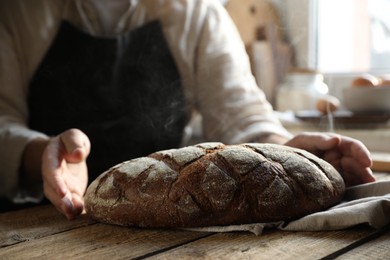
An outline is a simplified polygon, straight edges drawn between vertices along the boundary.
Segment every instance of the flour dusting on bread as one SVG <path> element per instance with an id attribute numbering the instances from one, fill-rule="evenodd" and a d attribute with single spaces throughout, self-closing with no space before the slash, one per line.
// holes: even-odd
<path id="1" fill-rule="evenodd" d="M 225 145 L 221 143 L 203 143 L 193 146 L 156 152 L 148 156 L 127 161 L 117 165 L 106 171 L 88 187 L 85 197 L 86 212 L 94 219 L 108 223 L 129 226 L 152 227 L 197 227 L 282 221 L 293 220 L 308 214 L 324 210 L 340 202 L 346 189 L 341 175 L 328 163 L 304 150 L 273 144 L 257 144 Z"/>

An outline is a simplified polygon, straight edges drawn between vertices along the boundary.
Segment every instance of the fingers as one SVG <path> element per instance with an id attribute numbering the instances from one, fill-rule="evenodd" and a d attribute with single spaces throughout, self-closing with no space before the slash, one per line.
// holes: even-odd
<path id="1" fill-rule="evenodd" d="M 336 147 L 341 142 L 341 138 L 339 135 L 328 133 L 323 133 L 319 135 L 314 134 L 308 135 L 308 139 L 307 142 L 317 150 L 321 151 L 325 151 L 330 150 Z"/>
<path id="2" fill-rule="evenodd" d="M 82 212 L 82 207 L 80 210 L 80 203 L 76 204 L 72 202 L 71 196 L 68 192 L 62 197 L 58 195 L 58 193 L 54 190 L 52 186 L 45 182 L 44 185 L 44 191 L 45 195 L 51 202 L 56 208 L 57 210 L 66 216 L 66 218 L 70 220 L 73 219 Z"/>
<path id="3" fill-rule="evenodd" d="M 363 143 L 358 140 L 351 138 L 347 137 L 343 137 L 339 145 L 341 150 L 346 155 L 356 159 L 362 167 L 371 167 L 372 165 L 372 161 L 369 150 L 368 149 Z"/>
<path id="4" fill-rule="evenodd" d="M 44 192 L 46 197 L 51 201 L 53 205 L 69 219 L 73 219 L 82 212 L 84 206 L 82 197 L 86 188 L 88 180 L 87 169 L 85 161 L 90 151 L 90 143 L 88 138 L 82 131 L 75 129 L 71 129 L 51 139 L 43 154 L 42 161 L 42 175 L 44 182 Z"/>
<path id="5" fill-rule="evenodd" d="M 47 199 L 50 200 L 53 205 L 69 219 L 70 219 L 73 214 L 73 206 L 69 197 L 69 191 L 64 179 L 61 171 L 62 169 L 60 165 L 61 164 L 60 159 L 55 159 L 58 161 L 51 161 L 47 159 L 43 159 L 43 168 L 42 172 L 44 183 L 44 193 Z M 50 153 L 56 151 L 58 141 L 51 141 L 48 146 L 45 152 Z"/>
<path id="6" fill-rule="evenodd" d="M 44 182 L 44 191 L 45 195 L 57 209 L 57 210 L 65 215 L 67 219 L 71 220 L 75 218 L 83 212 L 84 206 L 84 201 L 81 194 L 80 196 L 78 193 L 72 193 L 68 189 L 68 191 L 64 196 L 60 196 L 55 190 L 48 182 Z"/>
<path id="7" fill-rule="evenodd" d="M 339 135 L 328 133 L 303 133 L 296 136 L 292 139 L 286 143 L 286 145 L 306 150 L 314 154 L 318 155 L 322 155 L 323 152 L 334 148 L 342 141 Z"/>
<path id="8" fill-rule="evenodd" d="M 65 149 L 65 158 L 68 162 L 75 163 L 79 162 L 86 159 L 89 154 L 90 150 L 90 142 L 88 137 L 81 131 L 77 129 L 71 129 L 67 131 L 66 131 L 60 135 L 60 139 Z"/>
<path id="9" fill-rule="evenodd" d="M 343 178 L 347 186 L 357 185 L 370 182 L 374 182 L 375 178 L 370 168 L 368 167 L 362 167 L 361 165 L 357 164 L 355 160 L 353 158 L 349 157 L 343 157 L 340 162 L 343 173 L 342 171 Z"/>
<path id="10" fill-rule="evenodd" d="M 372 161 L 370 157 L 370 152 L 364 144 L 358 140 L 352 138 L 331 133 L 303 133 L 293 138 L 293 139 L 286 143 L 286 145 L 293 146 L 299 148 L 304 149 L 317 155 L 322 155 L 325 153 L 332 152 L 338 153 L 343 156 L 348 156 L 356 159 L 357 162 L 364 167 L 369 167 L 372 165 Z"/>
<path id="11" fill-rule="evenodd" d="M 347 186 L 360 184 L 375 181 L 375 179 L 370 168 L 372 166 L 372 162 L 369 151 L 363 143 L 357 140 L 352 138 L 331 133 L 304 133 L 295 137 L 285 144 L 287 145 L 299 148 L 304 149 L 320 157 L 334 166 L 338 170 L 345 180 Z"/>
<path id="12" fill-rule="evenodd" d="M 81 199 L 77 196 L 69 194 L 68 194 L 62 198 L 58 204 L 60 209 L 60 212 L 63 212 L 67 219 L 71 220 L 75 218 L 82 213 L 83 209 L 84 209 L 84 205 Z"/>
<path id="13" fill-rule="evenodd" d="M 67 192 L 67 187 L 65 182 L 61 175 L 61 165 L 63 162 L 63 153 L 60 141 L 58 137 L 53 137 L 50 141 L 45 150 L 43 154 L 42 161 L 42 177 L 45 185 L 51 187 L 55 192 L 58 196 L 63 197 Z"/>

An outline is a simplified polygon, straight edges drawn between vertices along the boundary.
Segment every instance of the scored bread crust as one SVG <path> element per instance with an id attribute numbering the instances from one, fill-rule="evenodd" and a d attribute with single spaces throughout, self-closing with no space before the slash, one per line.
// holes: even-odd
<path id="1" fill-rule="evenodd" d="M 102 174 L 88 187 L 85 197 L 85 208 L 88 215 L 101 222 L 127 226 L 152 227 L 193 227 L 286 221 L 296 219 L 311 213 L 325 210 L 341 201 L 345 190 L 344 182 L 340 174 L 330 164 L 310 153 L 303 150 L 275 144 L 255 144 L 225 145 L 221 143 L 202 143 L 194 146 L 156 152 L 146 157 L 137 158 L 118 164 Z"/>

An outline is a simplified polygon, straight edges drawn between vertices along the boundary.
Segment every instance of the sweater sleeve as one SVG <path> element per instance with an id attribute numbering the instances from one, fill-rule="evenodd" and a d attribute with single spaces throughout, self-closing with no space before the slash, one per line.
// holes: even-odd
<path id="1" fill-rule="evenodd" d="M 253 77 L 248 56 L 243 43 L 236 27 L 226 10 L 218 0 L 199 0 L 195 1 L 185 0 L 143 0 L 133 16 L 133 21 L 142 21 L 146 18 L 151 20 L 158 19 L 163 23 L 165 35 L 181 73 L 184 90 L 189 106 L 200 112 L 202 118 L 203 134 L 207 141 L 220 141 L 228 144 L 244 142 L 257 139 L 264 135 L 274 134 L 289 138 L 291 134 L 284 128 L 275 115 L 273 109 Z"/>
<path id="2" fill-rule="evenodd" d="M 274 134 L 284 136 L 288 138 L 291 136 L 278 120 L 273 111 L 263 92 L 257 85 L 251 71 L 249 59 L 242 41 L 236 28 L 226 10 L 216 1 L 207 1 L 210 3 L 203 12 L 202 29 L 199 38 L 199 45 L 196 52 L 195 87 L 197 103 L 203 118 L 203 129 L 205 136 L 208 140 L 220 140 L 226 143 L 235 143 L 246 142 L 267 134 Z"/>
<path id="3" fill-rule="evenodd" d="M 36 190 L 30 186 L 27 190 L 22 191 L 19 182 L 20 169 L 21 161 L 26 144 L 33 139 L 38 138 L 49 138 L 45 135 L 27 128 L 28 112 L 28 106 L 27 102 L 28 90 L 28 85 L 34 72 L 46 50 L 54 31 L 56 24 L 52 18 L 55 13 L 51 10 L 60 10 L 49 4 L 47 5 L 44 0 L 40 1 L 24 1 L 2 0 L 0 4 L 0 124 L 0 197 L 7 197 L 13 200 L 19 197 L 23 196 L 27 198 L 31 195 L 28 190 Z M 41 27 L 44 23 L 48 27 Z M 40 189 L 40 196 L 42 192 Z"/>
<path id="4" fill-rule="evenodd" d="M 18 191 L 19 179 L 19 171 L 22 155 L 26 144 L 31 140 L 38 137 L 44 137 L 44 135 L 30 130 L 26 127 L 27 114 L 26 107 L 26 94 L 23 88 L 23 77 L 21 71 L 21 66 L 14 47 L 12 37 L 5 29 L 3 24 L 0 24 L 0 52 L 0 130 L 0 196 L 3 197 L 15 197 Z"/>

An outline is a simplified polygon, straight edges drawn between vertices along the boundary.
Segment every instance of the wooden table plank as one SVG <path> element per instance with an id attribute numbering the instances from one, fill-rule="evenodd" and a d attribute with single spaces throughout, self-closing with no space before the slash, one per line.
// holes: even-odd
<path id="1" fill-rule="evenodd" d="M 357 247 L 350 251 L 342 255 L 338 259 L 358 259 L 362 260 L 377 259 L 390 259 L 390 227 L 386 227 L 386 232 L 377 238 Z"/>
<path id="2" fill-rule="evenodd" d="M 377 172 L 373 175 L 375 175 L 377 181 L 390 181 L 390 173 Z"/>
<path id="3" fill-rule="evenodd" d="M 389 153 L 385 153 L 373 152 L 371 154 L 373 162 L 372 169 L 374 171 L 381 171 L 389 173 L 390 171 L 390 155 Z"/>
<path id="4" fill-rule="evenodd" d="M 90 225 L 96 223 L 85 215 L 81 216 L 75 220 L 69 221 L 51 205 L 35 207 L 22 210 L 4 213 L 0 214 L 0 248 L 21 242 L 35 239 L 77 228 L 77 227 Z"/>
<path id="5" fill-rule="evenodd" d="M 339 231 L 317 232 L 290 232 L 275 230 L 267 230 L 260 236 L 256 236 L 251 233 L 239 232 L 213 234 L 187 231 L 128 228 L 98 223 L 91 220 L 85 215 L 73 221 L 68 221 L 51 205 L 0 214 L 0 259 L 19 259 L 44 258 L 50 259 L 61 258 L 82 259 L 86 257 L 95 259 L 147 257 L 163 259 L 182 258 L 213 258 L 233 259 L 237 258 L 262 259 L 297 259 L 317 259 L 349 246 L 371 234 L 374 230 L 367 226 L 361 226 Z M 389 239 L 388 234 L 360 247 L 370 250 L 370 245 L 375 242 L 376 251 L 371 254 L 380 257 L 385 255 L 388 250 Z M 351 251 L 343 256 L 352 258 L 360 253 L 360 248 Z M 390 174 L 386 173 L 376 175 L 379 180 L 390 180 Z M 366 259 L 370 259 L 368 254 Z"/>
<path id="6" fill-rule="evenodd" d="M 13 259 L 29 259 L 33 258 L 48 259 L 54 259 L 60 256 L 63 259 L 84 259 L 87 257 L 90 259 L 127 259 L 141 256 L 188 242 L 207 236 L 209 233 L 185 231 L 130 228 L 105 224 L 96 224 L 85 227 L 81 227 L 64 232 L 28 241 L 3 248 L 0 251 L 0 259 L 6 259 L 9 257 Z"/>
<path id="7" fill-rule="evenodd" d="M 266 231 L 263 235 L 257 236 L 247 233 L 226 233 L 216 234 L 193 242 L 157 255 L 151 259 L 246 259 L 318 259 L 326 256 L 366 236 L 375 230 L 367 226 L 360 226 L 349 230 L 321 232 L 287 232 L 275 230 Z"/>

